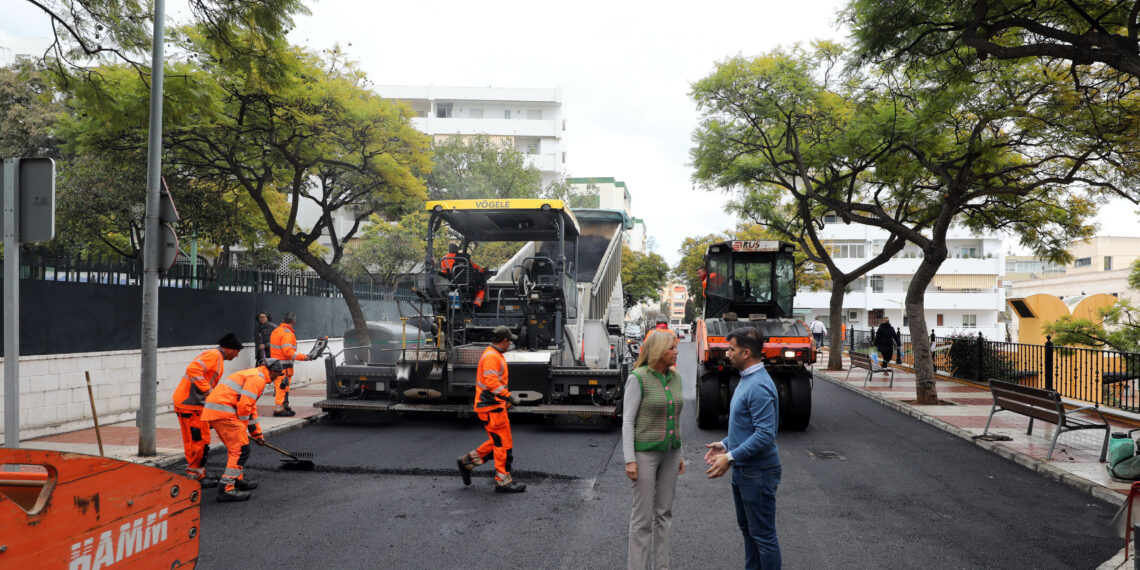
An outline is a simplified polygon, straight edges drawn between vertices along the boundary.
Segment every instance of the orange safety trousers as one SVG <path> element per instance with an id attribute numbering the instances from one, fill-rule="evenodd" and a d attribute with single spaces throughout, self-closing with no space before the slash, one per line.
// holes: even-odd
<path id="1" fill-rule="evenodd" d="M 207 449 L 211 439 L 209 424 L 201 420 L 202 409 L 175 409 L 181 431 L 187 466 L 187 476 L 193 479 L 200 480 L 206 476 L 205 466 Z"/>
<path id="2" fill-rule="evenodd" d="M 290 390 L 291 380 L 294 374 L 294 368 L 286 368 L 283 373 L 278 379 L 276 383 L 274 395 L 274 402 L 276 407 L 280 408 L 284 406 L 288 403 L 288 395 Z"/>
<path id="3" fill-rule="evenodd" d="M 243 467 L 250 454 L 250 448 L 247 422 L 240 420 L 235 417 L 231 417 L 209 421 L 210 425 L 218 434 L 227 450 L 227 464 L 220 481 L 226 491 L 234 490 L 236 481 L 243 479 Z"/>
<path id="4" fill-rule="evenodd" d="M 509 483 L 511 479 L 510 474 L 513 457 L 513 442 L 507 413 L 505 409 L 486 412 L 478 412 L 477 415 L 483 423 L 489 438 L 474 451 L 483 462 L 494 460 L 496 472 L 496 480 L 501 483 Z"/>

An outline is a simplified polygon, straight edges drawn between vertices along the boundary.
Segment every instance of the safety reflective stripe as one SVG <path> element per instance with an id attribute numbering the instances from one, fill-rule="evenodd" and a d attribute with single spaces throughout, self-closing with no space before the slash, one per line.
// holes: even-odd
<path id="1" fill-rule="evenodd" d="M 231 378 L 227 378 L 219 382 L 220 385 L 224 385 L 234 390 L 239 392 L 243 390 L 243 385 L 238 383 Z"/>
<path id="2" fill-rule="evenodd" d="M 253 392 L 247 390 L 243 389 L 239 389 L 238 392 L 242 395 L 254 400 L 258 399 L 258 395 L 253 393 Z"/>
<path id="3" fill-rule="evenodd" d="M 248 424 L 249 431 L 254 432 L 254 428 L 259 428 L 259 420 L 255 419 Z"/>
<path id="4" fill-rule="evenodd" d="M 223 477 L 230 479 L 238 477 L 242 475 L 243 471 L 240 467 L 238 468 L 233 468 L 227 467 L 223 473 Z"/>
<path id="5" fill-rule="evenodd" d="M 239 418 L 237 419 L 244 421 L 248 421 L 251 417 L 251 415 L 240 415 L 236 417 Z"/>
<path id="6" fill-rule="evenodd" d="M 206 471 L 205 468 L 192 468 L 188 467 L 187 470 L 188 473 L 198 475 L 204 475 Z"/>
<path id="7" fill-rule="evenodd" d="M 486 390 L 490 389 L 488 385 L 484 384 L 481 380 L 477 380 L 476 383 L 477 387 L 481 389 Z"/>
<path id="8" fill-rule="evenodd" d="M 204 361 L 199 358 L 197 358 L 192 362 L 199 365 L 206 369 L 207 365 Z"/>
<path id="9" fill-rule="evenodd" d="M 501 385 L 491 390 L 493 394 L 499 394 L 505 390 L 506 386 Z"/>
<path id="10" fill-rule="evenodd" d="M 486 374 L 492 374 L 496 376 L 500 376 L 501 378 L 501 374 L 499 371 L 487 369 L 484 369 L 483 373 Z"/>
<path id="11" fill-rule="evenodd" d="M 182 378 L 188 380 L 192 382 L 196 380 L 205 380 L 205 376 L 185 376 Z"/>
<path id="12" fill-rule="evenodd" d="M 207 401 L 204 406 L 204 408 L 227 413 L 236 414 L 236 407 L 234 406 L 212 402 Z"/>

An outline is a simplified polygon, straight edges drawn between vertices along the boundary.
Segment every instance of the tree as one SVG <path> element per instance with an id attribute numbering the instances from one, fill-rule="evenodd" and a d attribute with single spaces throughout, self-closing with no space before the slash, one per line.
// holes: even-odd
<path id="1" fill-rule="evenodd" d="M 1114 147 L 1092 133 L 1091 123 L 1110 130 L 1120 127 L 1119 116 L 1107 111 L 1103 100 L 1091 101 L 1060 80 L 1055 68 L 984 61 L 965 71 L 954 61 L 932 60 L 899 72 L 876 70 L 871 84 L 856 84 L 857 89 L 877 91 L 878 104 L 855 107 L 863 112 L 832 114 L 853 119 L 838 130 L 797 116 L 794 124 L 779 112 L 780 94 L 773 97 L 777 109 L 757 117 L 735 108 L 722 109 L 728 119 L 710 123 L 745 129 L 772 116 L 806 129 L 786 138 L 790 146 L 814 127 L 838 140 L 822 148 L 800 147 L 803 158 L 768 157 L 740 145 L 722 153 L 728 160 L 725 164 L 743 173 L 764 168 L 755 163 L 803 162 L 789 172 L 799 177 L 800 191 L 813 207 L 809 213 L 798 212 L 803 220 L 819 210 L 834 212 L 845 222 L 876 226 L 917 245 L 924 256 L 907 290 L 905 305 L 916 356 L 917 399 L 921 404 L 938 402 L 923 306 L 925 290 L 947 256 L 946 233 L 954 223 L 976 231 L 1010 228 L 1043 257 L 1064 259 L 1067 241 L 1090 234 L 1087 221 L 1095 209 L 1090 195 L 1099 191 L 1119 191 L 1123 186 Z M 818 184 L 822 170 L 810 170 L 807 151 L 833 153 L 846 158 L 866 156 L 850 148 L 883 148 L 861 175 L 843 184 Z M 814 75 L 800 72 L 786 81 L 769 83 L 769 89 L 785 92 L 794 101 L 811 101 L 802 88 Z M 738 144 L 731 132 L 720 138 L 728 145 Z M 832 98 L 822 97 L 818 102 L 841 109 Z M 794 184 L 777 182 L 785 190 Z"/>
<path id="2" fill-rule="evenodd" d="M 1066 316 L 1044 327 L 1045 331 L 1053 336 L 1053 343 L 1060 345 L 1081 345 L 1102 348 L 1106 347 L 1123 352 L 1140 352 L 1140 309 L 1124 299 L 1111 306 L 1102 308 L 1098 312 L 1099 322 Z M 1132 264 L 1128 282 L 1131 289 L 1140 291 L 1140 259 Z"/>
<path id="3" fill-rule="evenodd" d="M 735 57 L 718 65 L 715 73 L 694 84 L 692 94 L 703 114 L 696 136 L 697 145 L 691 152 L 696 169 L 693 178 L 710 189 L 720 189 L 741 194 L 729 209 L 765 229 L 763 239 L 780 239 L 797 244 L 797 267 L 809 262 L 822 266 L 830 280 L 830 323 L 842 323 L 844 294 L 849 284 L 889 260 L 906 245 L 901 235 L 892 234 L 879 252 L 866 262 L 845 273 L 833 259 L 832 248 L 818 236 L 827 207 L 809 197 L 811 192 L 847 197 L 855 187 L 865 190 L 868 183 L 865 176 L 890 149 L 890 142 L 866 127 L 883 116 L 878 93 L 857 76 L 840 76 L 835 68 L 843 51 L 838 45 L 820 42 L 810 51 L 797 47 L 752 58 Z M 842 337 L 831 335 L 828 370 L 842 370 Z M 818 279 L 825 272 L 812 270 L 809 274 Z"/>
<path id="4" fill-rule="evenodd" d="M 243 192 L 263 218 L 279 252 L 291 254 L 336 287 L 344 297 L 359 339 L 369 339 L 364 316 L 350 282 L 336 267 L 344 254 L 345 245 L 374 213 L 393 215 L 419 205 L 426 194 L 421 177 L 429 170 L 428 139 L 411 126 L 412 109 L 382 99 L 364 87 L 367 78 L 336 49 L 319 54 L 288 46 L 265 47 L 261 37 L 246 33 L 219 37 L 215 27 L 201 26 L 174 31 L 186 58 L 169 65 L 164 118 L 168 167 L 214 189 Z M 70 103 L 77 112 L 65 126 L 75 149 L 106 151 L 137 148 L 145 133 L 148 89 L 130 69 L 121 65 L 101 67 L 99 75 L 77 88 Z M 320 214 L 311 228 L 298 224 L 299 206 L 304 200 L 316 205 Z M 312 252 L 322 234 L 331 240 L 330 260 Z M 334 221 L 336 212 L 350 212 L 348 227 Z M 284 213 L 274 210 L 275 203 L 283 197 L 289 206 Z M 259 51 L 260 57 L 246 58 L 248 45 Z"/>
<path id="5" fill-rule="evenodd" d="M 54 124 L 65 110 L 62 104 L 56 100 L 51 78 L 43 69 L 28 62 L 5 68 L 0 67 L 0 158 L 19 157 L 59 157 L 59 143 L 53 130 Z"/>
<path id="6" fill-rule="evenodd" d="M 341 268 L 345 274 L 354 277 L 369 276 L 374 283 L 395 284 L 400 276 L 409 274 L 424 258 L 428 220 L 427 213 L 419 209 L 403 217 L 396 223 L 389 222 L 374 214 L 368 226 L 362 231 L 360 238 L 349 244 Z M 434 258 L 440 258 L 445 250 L 441 249 Z"/>
<path id="7" fill-rule="evenodd" d="M 652 301 L 660 298 L 662 289 L 666 284 L 670 268 L 660 255 L 652 252 L 646 253 L 635 251 L 623 243 L 622 248 L 621 282 L 624 292 L 632 297 L 635 302 L 639 303 Z"/>
<path id="8" fill-rule="evenodd" d="M 1063 2 L 998 2 L 991 0 L 956 1 L 952 0 L 921 0 L 909 2 L 883 2 L 875 0 L 852 0 L 845 13 L 845 18 L 851 25 L 860 49 L 869 57 L 898 59 L 910 62 L 931 57 L 942 57 L 964 47 L 975 49 L 979 57 L 1012 60 L 1038 58 L 1072 64 L 1074 73 L 1078 66 L 1103 65 L 1134 77 L 1140 76 L 1140 1 L 1098 2 L 1087 0 L 1075 0 Z"/>

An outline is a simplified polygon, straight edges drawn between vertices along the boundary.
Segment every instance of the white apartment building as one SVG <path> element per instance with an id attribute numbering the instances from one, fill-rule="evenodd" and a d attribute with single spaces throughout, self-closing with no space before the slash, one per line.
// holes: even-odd
<path id="1" fill-rule="evenodd" d="M 382 98 L 398 100 L 408 103 L 417 114 L 412 121 L 414 127 L 432 137 L 485 135 L 493 140 L 501 140 L 524 154 L 527 161 L 541 172 L 543 186 L 563 176 L 566 162 L 566 151 L 563 136 L 566 126 L 562 111 L 561 89 L 555 88 L 505 88 L 483 87 L 409 86 L 382 85 L 374 88 Z"/>
<path id="2" fill-rule="evenodd" d="M 577 195 L 590 195 L 597 196 L 597 203 L 591 203 L 590 207 L 619 210 L 624 211 L 633 220 L 634 228 L 624 233 L 625 243 L 633 250 L 648 254 L 646 228 L 644 220 L 633 216 L 631 194 L 626 183 L 607 177 L 577 178 L 566 179 L 573 193 Z"/>
<path id="3" fill-rule="evenodd" d="M 53 39 L 45 37 L 29 37 L 13 36 L 0 29 L 0 67 L 6 67 L 21 61 L 32 61 L 41 58 L 52 43 Z"/>
<path id="4" fill-rule="evenodd" d="M 947 235 L 949 255 L 927 289 L 924 307 L 928 330 L 933 329 L 938 336 L 960 333 L 983 334 L 987 339 L 1005 341 L 1007 324 L 1000 317 L 1005 308 L 1005 291 L 1001 284 L 1005 263 L 1001 236 L 997 234 L 978 236 L 962 228 L 952 228 Z M 844 299 L 843 320 L 848 327 L 863 330 L 876 326 L 883 316 L 889 317 L 893 325 L 908 333 L 909 322 L 904 313 L 906 291 L 922 259 L 920 249 L 909 243 L 898 255 L 850 285 Z M 832 247 L 836 264 L 844 271 L 853 270 L 881 251 L 889 234 L 882 229 L 856 224 L 845 224 L 834 215 L 827 215 L 821 237 Z M 795 307 L 807 323 L 819 316 L 830 329 L 829 314 L 830 291 L 813 291 L 799 290 L 795 300 Z"/>

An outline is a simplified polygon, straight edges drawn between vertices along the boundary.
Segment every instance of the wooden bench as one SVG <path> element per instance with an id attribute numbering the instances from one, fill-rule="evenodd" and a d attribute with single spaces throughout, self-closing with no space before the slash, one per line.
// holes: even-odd
<path id="1" fill-rule="evenodd" d="M 853 352 L 849 352 L 850 364 L 845 382 L 849 378 L 851 371 L 857 368 L 862 368 L 867 370 L 867 375 L 864 382 L 864 388 L 875 372 L 884 372 L 889 374 L 890 380 L 890 387 L 893 387 L 894 370 L 888 367 L 876 367 L 868 354 Z"/>
<path id="2" fill-rule="evenodd" d="M 988 428 L 996 411 L 1012 411 L 1029 417 L 1027 436 L 1031 434 L 1034 420 L 1038 419 L 1057 425 L 1047 459 L 1051 459 L 1058 437 L 1062 432 L 1086 429 L 1105 429 L 1105 436 L 1100 457 L 1100 462 L 1105 462 L 1110 436 L 1110 427 L 1107 421 L 1095 406 L 1085 406 L 1070 410 L 1066 410 L 1057 391 L 1036 388 L 1008 382 L 990 380 L 989 384 L 994 402 L 983 435 L 988 435 Z M 1079 417 L 1077 413 L 1092 409 L 1100 419 L 1100 423 Z"/>

